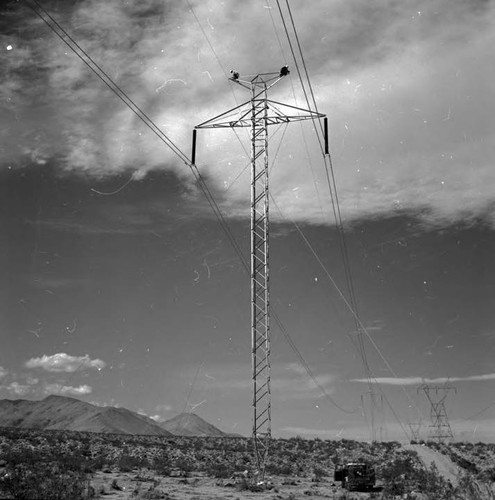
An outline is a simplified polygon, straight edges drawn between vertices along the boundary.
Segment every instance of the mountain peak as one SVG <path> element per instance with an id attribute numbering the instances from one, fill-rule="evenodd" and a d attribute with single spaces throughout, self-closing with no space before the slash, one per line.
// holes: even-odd
<path id="1" fill-rule="evenodd" d="M 76 401 L 83 402 L 81 401 L 71 397 L 64 396 L 52 394 L 44 398 L 42 401 Z"/>
<path id="2" fill-rule="evenodd" d="M 194 413 L 188 413 L 184 412 L 160 424 L 162 428 L 176 435 L 189 436 L 211 436 L 222 437 L 228 435 L 203 419 Z"/>

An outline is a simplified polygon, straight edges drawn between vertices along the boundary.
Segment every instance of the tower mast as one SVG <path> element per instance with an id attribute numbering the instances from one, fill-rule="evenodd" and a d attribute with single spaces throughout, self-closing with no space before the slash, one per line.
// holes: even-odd
<path id="1" fill-rule="evenodd" d="M 251 349 L 252 371 L 252 408 L 253 412 L 252 433 L 256 464 L 259 482 L 264 480 L 265 467 L 271 436 L 270 342 L 269 251 L 269 187 L 268 126 L 310 119 L 323 118 L 323 114 L 277 102 L 268 99 L 268 90 L 290 73 L 286 65 L 278 72 L 259 74 L 250 79 L 240 78 L 239 73 L 231 71 L 232 76 L 229 80 L 249 90 L 251 94 L 250 100 L 215 117 L 196 126 L 195 129 L 250 127 L 251 151 L 251 240 L 250 263 L 251 293 Z M 193 132 L 193 151 L 196 151 L 195 140 L 196 136 Z"/>

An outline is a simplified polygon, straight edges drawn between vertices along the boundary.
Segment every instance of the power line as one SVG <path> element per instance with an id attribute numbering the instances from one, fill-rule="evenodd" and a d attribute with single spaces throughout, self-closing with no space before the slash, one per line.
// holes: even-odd
<path id="1" fill-rule="evenodd" d="M 375 400 L 373 392 L 373 385 L 371 379 L 371 370 L 368 363 L 362 334 L 361 325 L 357 320 L 358 312 L 350 264 L 340 208 L 334 174 L 330 155 L 328 155 L 332 180 L 330 182 L 329 169 L 327 166 L 327 157 L 319 135 L 317 131 L 314 117 L 312 117 L 316 134 L 323 156 L 328 187 L 332 203 L 332 207 L 339 235 L 339 244 L 343 260 L 345 277 L 350 298 L 350 305 L 354 314 L 358 338 L 359 349 L 368 383 L 370 393 L 372 432 L 374 440 L 374 406 Z M 311 109 L 308 96 L 297 60 L 291 39 L 279 0 L 277 0 L 277 4 L 289 45 L 307 104 L 308 108 Z M 289 2 L 286 0 L 286 3 L 300 56 L 308 83 L 315 111 L 317 111 L 317 106 L 303 54 Z M 321 124 L 321 120 L 318 116 L 318 121 L 323 134 L 323 128 Z"/>
<path id="2" fill-rule="evenodd" d="M 26 3 L 31 9 L 76 55 L 136 116 L 166 145 L 189 167 L 197 183 L 207 200 L 219 223 L 236 253 L 246 273 L 250 275 L 250 269 L 242 251 L 234 236 L 209 188 L 197 167 L 152 120 L 109 76 L 91 57 L 46 10 L 41 6 L 37 0 L 30 0 L 39 10 L 28 2 Z M 352 413 L 340 407 L 318 382 L 314 374 L 288 333 L 280 319 L 272 308 L 273 315 L 276 322 L 290 346 L 296 354 L 309 377 L 315 384 L 325 398 L 341 410 L 347 413 Z M 45 18 L 42 13 L 49 19 Z"/>
<path id="3" fill-rule="evenodd" d="M 366 332 L 359 318 L 355 314 L 347 300 L 334 279 L 305 235 L 295 221 L 289 219 L 294 226 L 301 237 L 310 250 L 320 266 L 323 270 L 352 314 L 353 314 L 363 330 Z M 370 370 L 369 375 L 370 383 L 373 382 L 378 388 L 395 418 L 407 437 L 409 436 L 402 422 L 382 388 Z M 397 377 L 378 347 L 370 337 L 370 340 L 386 365 L 392 374 Z M 281 211 L 272 195 L 270 195 L 271 200 L 279 212 L 282 218 L 286 219 L 286 218 Z M 361 356 L 362 352 L 356 346 L 353 339 L 349 336 L 352 343 Z M 406 395 L 411 401 L 410 397 L 406 391 Z"/>
<path id="4" fill-rule="evenodd" d="M 297 60 L 287 27 L 281 6 L 279 0 L 276 0 L 279 12 L 283 25 L 286 36 L 289 46 L 294 62 L 301 84 L 304 95 L 309 109 L 311 109 L 309 105 L 309 100 L 307 96 L 306 90 L 304 86 L 303 81 Z"/>
<path id="5" fill-rule="evenodd" d="M 330 180 L 329 169 L 327 166 L 327 156 L 325 153 L 324 148 L 319 135 L 316 130 L 316 124 L 315 131 L 323 156 L 328 187 L 332 203 L 332 207 L 337 227 L 340 237 L 339 241 L 344 264 L 345 275 L 351 302 L 353 309 L 357 312 L 357 303 L 355 296 L 346 241 L 345 236 L 335 180 L 332 163 L 330 155 L 328 157 L 332 181 Z M 312 98 L 314 110 L 318 112 L 318 109 L 312 88 L 303 54 L 289 2 L 286 0 L 286 3 L 300 56 L 305 72 Z M 285 32 L 299 77 L 308 108 L 311 109 L 311 105 L 307 94 L 302 76 L 300 71 L 287 27 L 282 9 L 278 0 L 277 3 L 284 27 Z M 323 129 L 321 125 L 321 120 L 318 116 L 318 121 L 323 134 Z M 313 125 L 316 119 L 312 116 Z"/>
<path id="6" fill-rule="evenodd" d="M 317 387 L 328 402 L 343 412 L 348 414 L 352 414 L 356 412 L 358 408 L 352 410 L 348 410 L 339 405 L 325 390 L 319 382 L 308 364 L 302 355 L 283 325 L 281 321 L 278 316 L 272 308 L 272 315 L 274 318 L 277 325 L 282 332 L 287 341 L 289 345 L 293 350 L 296 354 L 301 364 L 306 371 L 308 375 L 315 385 Z"/>
<path id="7" fill-rule="evenodd" d="M 299 39 L 290 7 L 289 0 L 286 0 L 286 3 L 290 18 L 300 55 L 303 66 L 310 91 L 310 92 L 314 106 L 315 111 L 318 111 L 316 101 L 307 69 Z M 321 119 L 318 119 L 321 128 L 322 136 L 324 133 L 323 128 L 321 124 Z"/>
<path id="8" fill-rule="evenodd" d="M 320 209 L 323 220 L 324 218 L 324 212 L 320 194 L 317 181 L 316 180 L 313 164 L 309 150 L 303 125 L 304 124 L 300 123 L 300 128 L 305 150 L 306 155 L 310 169 L 314 186 Z M 270 2 L 269 0 L 265 0 L 266 6 L 268 10 L 271 20 L 272 26 L 280 48 L 280 52 L 282 56 L 283 60 L 287 60 L 285 54 L 271 10 Z M 296 106 L 298 106 L 298 100 L 296 96 L 293 80 L 291 75 L 289 74 L 292 92 Z"/>
<path id="9" fill-rule="evenodd" d="M 315 126 L 315 131 L 323 157 L 328 186 L 332 202 L 332 206 L 337 227 L 340 237 L 340 243 L 344 266 L 345 275 L 350 298 L 350 304 L 338 288 L 338 291 L 355 319 L 358 332 L 358 339 L 364 368 L 370 391 L 373 391 L 374 379 L 366 357 L 366 353 L 363 341 L 362 332 L 367 336 L 372 345 L 378 353 L 390 372 L 396 377 L 397 376 L 379 349 L 369 333 L 362 323 L 357 312 L 357 307 L 348 251 L 345 235 L 337 188 L 331 156 L 325 154 L 323 145 Z M 317 106 L 308 72 L 291 9 L 290 7 L 289 0 L 286 0 L 286 4 L 297 45 L 310 91 L 315 111 L 318 112 Z M 295 54 L 295 53 L 281 6 L 279 0 L 277 0 L 277 4 L 284 28 L 307 104 L 309 109 L 311 109 L 308 96 Z M 418 407 L 404 388 L 403 389 L 405 395 L 413 404 L 420 415 L 422 415 Z M 323 135 L 323 128 L 321 124 L 321 119 L 318 117 L 320 128 Z M 335 287 L 336 283 L 330 278 Z M 315 123 L 314 117 L 312 117 L 313 123 Z M 381 387 L 377 384 L 381 391 L 383 394 Z"/>
<path id="10" fill-rule="evenodd" d="M 462 419 L 459 419 L 464 421 L 473 419 L 482 414 L 491 408 L 495 406 L 495 401 L 492 403 L 481 410 L 480 410 L 474 414 L 468 417 L 460 418 Z"/>
<path id="11" fill-rule="evenodd" d="M 157 125 L 128 96 L 80 46 L 46 10 L 41 6 L 37 0 L 31 0 L 53 23 L 58 29 L 58 30 L 35 8 L 29 2 L 28 5 L 42 20 L 77 56 L 98 77 L 152 132 L 176 154 L 190 169 L 197 183 L 207 200 L 218 221 L 225 233 L 234 249 L 238 255 L 242 255 L 242 251 L 239 246 L 232 233 L 210 190 L 198 169 L 189 159 Z M 247 270 L 247 265 L 244 261 Z"/>

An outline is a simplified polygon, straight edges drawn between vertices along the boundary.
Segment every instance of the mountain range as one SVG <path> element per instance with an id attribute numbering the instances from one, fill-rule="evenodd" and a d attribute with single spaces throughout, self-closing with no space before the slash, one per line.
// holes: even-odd
<path id="1" fill-rule="evenodd" d="M 136 435 L 187 436 L 215 436 L 220 437 L 228 435 L 193 413 L 183 413 L 163 423 L 159 423 L 148 417 L 126 409 L 108 406 L 102 407 L 70 397 L 51 395 L 40 401 L 0 399 L 0 427 L 8 427 L 29 428 L 47 430 L 66 430 L 105 433 L 132 434 Z"/>

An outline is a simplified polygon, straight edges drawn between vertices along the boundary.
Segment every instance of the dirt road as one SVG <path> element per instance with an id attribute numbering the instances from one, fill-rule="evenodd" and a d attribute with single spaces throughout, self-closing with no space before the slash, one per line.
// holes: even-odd
<path id="1" fill-rule="evenodd" d="M 449 457 L 431 449 L 430 447 L 419 445 L 405 445 L 404 448 L 410 450 L 415 451 L 426 467 L 430 467 L 431 463 L 433 462 L 437 468 L 440 475 L 442 475 L 445 479 L 450 481 L 454 486 L 458 484 L 458 476 L 459 470 L 457 466 L 453 463 Z"/>

